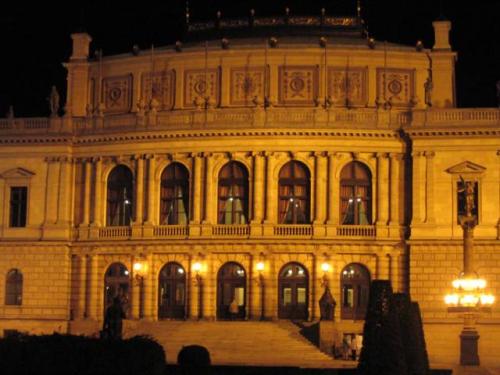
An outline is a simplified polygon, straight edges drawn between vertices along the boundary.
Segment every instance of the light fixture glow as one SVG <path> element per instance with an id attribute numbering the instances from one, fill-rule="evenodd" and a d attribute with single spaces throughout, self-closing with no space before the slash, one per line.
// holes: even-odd
<path id="1" fill-rule="evenodd" d="M 258 262 L 256 265 L 256 267 L 257 271 L 261 272 L 263 271 L 265 267 L 264 262 Z"/>
<path id="2" fill-rule="evenodd" d="M 321 264 L 321 268 L 323 272 L 329 272 L 330 270 L 330 265 L 327 263 L 325 262 Z"/>
<path id="3" fill-rule="evenodd" d="M 201 263 L 199 262 L 195 262 L 192 267 L 193 271 L 197 273 L 201 271 L 202 267 Z"/>

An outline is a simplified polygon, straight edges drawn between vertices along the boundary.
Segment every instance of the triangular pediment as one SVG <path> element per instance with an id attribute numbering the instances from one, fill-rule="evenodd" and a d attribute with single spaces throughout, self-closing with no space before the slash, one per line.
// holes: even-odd
<path id="1" fill-rule="evenodd" d="M 29 178 L 30 178 L 35 175 L 35 173 L 23 168 L 14 168 L 4 172 L 0 175 L 1 178 L 6 179 Z"/>
<path id="2" fill-rule="evenodd" d="M 486 168 L 479 165 L 471 162 L 469 161 L 465 161 L 461 163 L 451 167 L 446 170 L 448 173 L 453 174 L 479 174 L 483 173 L 486 169 Z"/>

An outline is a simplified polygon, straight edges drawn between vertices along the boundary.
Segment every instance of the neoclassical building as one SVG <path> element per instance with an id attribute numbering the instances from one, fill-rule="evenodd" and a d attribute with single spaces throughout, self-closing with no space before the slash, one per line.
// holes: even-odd
<path id="1" fill-rule="evenodd" d="M 360 18 L 324 16 L 220 20 L 214 24 L 191 24 L 186 41 L 174 45 L 112 56 L 89 57 L 91 38 L 87 33 L 72 34 L 73 52 L 67 64 L 67 100 L 62 117 L 0 119 L 0 328 L 5 331 L 96 333 L 101 327 L 104 311 L 114 297 L 119 297 L 127 310 L 127 318 L 139 327 L 141 321 L 208 319 L 213 320 L 319 320 L 319 300 L 328 285 L 335 300 L 336 329 L 341 333 L 361 333 L 371 279 L 390 279 L 395 291 L 408 292 L 421 306 L 431 360 L 438 362 L 457 358 L 461 318 L 447 312 L 443 298 L 462 269 L 462 232 L 457 218 L 464 206 L 461 180 L 474 181 L 477 224 L 475 231 L 475 267 L 492 293 L 500 296 L 500 113 L 498 109 L 455 108 L 455 63 L 457 56 L 449 44 L 450 21 L 434 21 L 435 43 L 432 49 L 379 42 L 362 36 Z M 482 359 L 496 361 L 488 349 L 500 338 L 500 310 L 496 307 L 479 321 Z M 230 312 L 230 304 L 238 304 L 238 312 Z"/>

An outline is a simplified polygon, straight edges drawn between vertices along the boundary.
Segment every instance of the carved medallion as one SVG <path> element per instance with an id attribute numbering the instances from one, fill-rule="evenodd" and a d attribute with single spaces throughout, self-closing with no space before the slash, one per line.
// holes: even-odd
<path id="1" fill-rule="evenodd" d="M 313 105 L 318 95 L 318 74 L 317 67 L 311 66 L 281 66 L 279 69 L 279 95 L 278 100 L 281 105 Z"/>
<path id="2" fill-rule="evenodd" d="M 377 68 L 377 97 L 381 100 L 389 101 L 394 106 L 404 106 L 402 107 L 410 106 L 414 95 L 414 71 L 412 70 L 390 68 L 392 69 Z"/>
<path id="3" fill-rule="evenodd" d="M 159 108 L 163 110 L 171 109 L 173 107 L 175 91 L 175 72 L 172 70 L 168 71 L 155 72 L 151 80 L 151 73 L 142 73 L 142 96 L 148 104 L 153 96 L 159 104 Z"/>
<path id="4" fill-rule="evenodd" d="M 107 78 L 103 80 L 103 96 L 106 113 L 117 113 L 128 112 L 131 107 L 132 83 L 132 75 L 126 75 L 128 76 L 114 77 Z"/>
<path id="5" fill-rule="evenodd" d="M 359 67 L 347 67 L 343 68 L 339 67 L 333 67 L 328 69 L 327 90 L 334 106 L 364 106 L 367 102 L 367 69 Z"/>
<path id="6" fill-rule="evenodd" d="M 212 105 L 217 105 L 219 101 L 219 69 L 198 69 L 196 70 L 189 70 L 185 72 L 184 97 L 184 106 L 188 108 L 196 107 L 196 102 L 205 102 L 206 98 Z"/>
<path id="7" fill-rule="evenodd" d="M 264 97 L 264 87 L 265 71 L 264 66 L 260 68 L 235 68 L 231 69 L 230 100 L 231 105 L 253 105 L 253 99 L 256 97 L 262 101 Z"/>

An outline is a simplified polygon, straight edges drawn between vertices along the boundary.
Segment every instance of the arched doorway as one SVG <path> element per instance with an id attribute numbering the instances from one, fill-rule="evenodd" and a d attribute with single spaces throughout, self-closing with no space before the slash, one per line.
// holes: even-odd
<path id="1" fill-rule="evenodd" d="M 122 263 L 113 263 L 108 268 L 105 274 L 104 311 L 112 304 L 115 297 L 119 298 L 126 315 L 128 316 L 130 308 L 130 277 L 128 269 Z"/>
<path id="2" fill-rule="evenodd" d="M 341 318 L 345 319 L 361 320 L 365 319 L 368 304 L 370 280 L 370 274 L 366 267 L 360 264 L 353 263 L 346 266 L 341 273 L 341 287 L 342 295 Z"/>
<path id="3" fill-rule="evenodd" d="M 218 272 L 217 281 L 217 319 L 244 319 L 246 314 L 246 272 L 242 266 L 234 262 L 230 262 L 223 265 Z M 229 311 L 229 308 L 234 299 L 238 306 L 238 313 L 232 317 Z"/>
<path id="4" fill-rule="evenodd" d="M 182 266 L 177 263 L 171 262 L 165 265 L 160 272 L 159 276 L 158 301 L 158 317 L 161 319 L 185 319 L 186 285 L 186 273 Z"/>
<path id="5" fill-rule="evenodd" d="M 278 315 L 280 319 L 289 319 L 306 320 L 308 317 L 308 274 L 306 269 L 301 265 L 297 263 L 289 263 L 282 268 L 279 274 L 278 287 L 279 308 Z"/>

